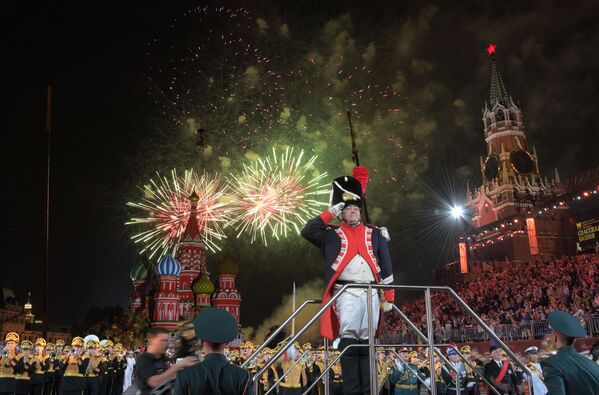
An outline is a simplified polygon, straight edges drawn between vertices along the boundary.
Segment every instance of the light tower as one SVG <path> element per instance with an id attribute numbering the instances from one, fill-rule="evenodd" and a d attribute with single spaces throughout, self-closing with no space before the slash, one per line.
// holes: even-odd
<path id="1" fill-rule="evenodd" d="M 521 108 L 508 93 L 495 59 L 496 46 L 492 44 L 486 49 L 490 59 L 490 79 L 489 102 L 485 102 L 482 112 L 482 118 L 484 129 L 484 137 L 487 147 L 486 157 L 480 159 L 480 168 L 483 180 L 482 185 L 472 190 L 468 186 L 467 193 L 467 205 L 471 214 L 472 225 L 480 237 L 471 248 L 476 249 L 478 258 L 482 260 L 516 261 L 533 260 L 541 260 L 544 255 L 561 255 L 567 253 L 571 248 L 569 239 L 567 206 L 561 205 L 545 216 L 540 214 L 537 206 L 542 208 L 550 200 L 557 200 L 564 192 L 564 188 L 555 169 L 555 179 L 551 180 L 541 176 L 538 157 L 535 148 L 530 149 L 527 141 Z M 525 228 L 521 229 L 521 225 L 512 225 L 525 223 Z"/>
<path id="2" fill-rule="evenodd" d="M 35 316 L 32 312 L 31 293 L 32 292 L 28 292 L 28 297 L 27 302 L 24 306 L 24 310 L 26 322 L 31 323 L 35 322 L 34 321 Z"/>

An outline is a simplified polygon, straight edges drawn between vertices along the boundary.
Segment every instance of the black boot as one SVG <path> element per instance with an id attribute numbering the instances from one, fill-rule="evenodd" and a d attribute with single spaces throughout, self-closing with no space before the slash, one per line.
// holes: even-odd
<path id="1" fill-rule="evenodd" d="M 361 380 L 359 360 L 359 347 L 350 347 L 344 352 L 345 348 L 353 344 L 359 344 L 358 340 L 350 338 L 341 338 L 339 344 L 339 351 L 343 352 L 341 358 L 341 363 L 343 382 L 344 395 L 354 395 L 361 394 Z"/>
<path id="2" fill-rule="evenodd" d="M 370 395 L 370 370 L 369 347 L 359 347 L 359 360 L 360 372 L 361 394 L 366 395 Z M 360 340 L 358 343 L 368 345 L 369 341 L 367 340 Z"/>

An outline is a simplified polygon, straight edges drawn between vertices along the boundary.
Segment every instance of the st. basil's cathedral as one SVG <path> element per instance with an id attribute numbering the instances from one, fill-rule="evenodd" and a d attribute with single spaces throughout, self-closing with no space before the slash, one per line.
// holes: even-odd
<path id="1" fill-rule="evenodd" d="M 150 277 L 146 266 L 140 263 L 133 267 L 130 274 L 134 289 L 130 302 L 130 311 L 134 314 L 143 314 L 149 318 L 152 326 L 175 330 L 180 321 L 192 319 L 205 307 L 214 307 L 224 309 L 233 315 L 239 325 L 241 298 L 235 284 L 238 268 L 231 256 L 227 255 L 217 268 L 216 273 L 217 286 L 211 281 L 206 258 L 206 248 L 202 241 L 197 218 L 197 207 L 198 197 L 194 192 L 190 197 L 191 206 L 189 219 L 180 241 L 175 249 L 175 256 L 169 252 L 159 261 L 155 268 L 155 273 L 158 280 L 157 289 L 154 281 L 150 281 Z"/>

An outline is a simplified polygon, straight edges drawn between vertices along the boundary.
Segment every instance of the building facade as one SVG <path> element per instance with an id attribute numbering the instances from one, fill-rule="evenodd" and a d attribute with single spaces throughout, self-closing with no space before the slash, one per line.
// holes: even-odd
<path id="1" fill-rule="evenodd" d="M 27 303 L 22 304 L 16 296 L 14 290 L 8 286 L 1 287 L 0 301 L 0 343 L 4 340 L 7 334 L 11 332 L 15 332 L 19 334 L 21 340 L 28 340 L 34 342 L 38 338 L 43 337 L 41 321 L 36 321 L 32 306 L 29 293 Z M 50 325 L 48 329 L 46 341 L 54 343 L 56 340 L 61 339 L 67 342 L 71 337 L 69 328 Z"/>
<path id="2" fill-rule="evenodd" d="M 175 331 L 180 321 L 192 320 L 202 309 L 210 306 L 224 309 L 232 313 L 239 324 L 241 298 L 235 284 L 238 269 L 230 254 L 217 267 L 218 288 L 211 280 L 207 265 L 206 248 L 202 241 L 197 216 L 197 196 L 194 192 L 190 197 L 190 216 L 184 232 L 175 249 L 175 254 L 167 253 L 156 266 L 157 289 L 152 289 L 153 280 L 145 265 L 139 264 L 132 268 L 130 275 L 133 285 L 133 291 L 130 301 L 130 311 L 135 314 L 144 314 L 151 319 L 151 325 Z"/>

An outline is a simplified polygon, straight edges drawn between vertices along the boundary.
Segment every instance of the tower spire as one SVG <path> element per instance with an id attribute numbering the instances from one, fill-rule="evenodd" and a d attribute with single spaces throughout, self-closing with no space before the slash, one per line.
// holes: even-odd
<path id="1" fill-rule="evenodd" d="M 183 242 L 187 241 L 191 242 L 200 240 L 200 230 L 199 225 L 197 219 L 197 207 L 199 198 L 195 191 L 190 195 L 189 200 L 191 205 L 190 210 L 190 215 L 184 232 L 182 238 Z"/>
<path id="2" fill-rule="evenodd" d="M 494 44 L 490 44 L 487 51 L 491 60 L 490 67 L 490 75 L 491 79 L 490 86 L 490 106 L 492 107 L 497 102 L 507 105 L 510 101 L 509 97 L 501 76 L 497 68 L 495 57 L 496 47 Z"/>

